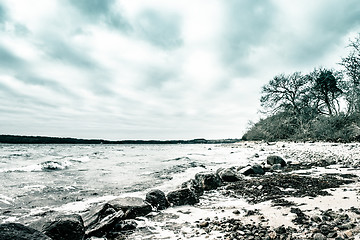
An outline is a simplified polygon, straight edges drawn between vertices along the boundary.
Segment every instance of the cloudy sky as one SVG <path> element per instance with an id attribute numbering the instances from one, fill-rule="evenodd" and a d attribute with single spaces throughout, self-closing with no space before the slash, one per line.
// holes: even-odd
<path id="1" fill-rule="evenodd" d="M 277 74 L 298 71 L 307 72 L 319 66 L 340 68 L 337 64 L 347 52 L 346 46 L 350 38 L 360 31 L 360 5 L 358 0 L 206 0 L 38 0 L 0 0 L 0 134 L 63 136 L 86 138 L 125 139 L 145 139 L 240 138 L 246 129 L 249 121 L 258 119 L 259 102 L 261 87 Z"/>

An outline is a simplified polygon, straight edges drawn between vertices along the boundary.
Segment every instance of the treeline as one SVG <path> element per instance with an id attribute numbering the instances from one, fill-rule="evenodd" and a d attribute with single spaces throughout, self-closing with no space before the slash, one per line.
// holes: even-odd
<path id="1" fill-rule="evenodd" d="M 240 141 L 240 139 L 228 139 L 210 140 L 204 139 L 182 140 L 124 140 L 114 141 L 98 139 L 88 139 L 66 138 L 53 137 L 33 136 L 28 136 L 6 135 L 0 135 L 0 143 L 11 144 L 211 144 L 228 143 L 232 143 Z"/>
<path id="2" fill-rule="evenodd" d="M 336 71 L 333 69 L 321 68 L 315 69 L 309 73 L 295 72 L 291 74 L 281 74 L 276 76 L 267 83 L 262 89 L 262 93 L 260 101 L 263 109 L 263 113 L 267 113 L 267 117 L 252 125 L 243 137 L 243 140 L 265 140 L 269 141 L 284 140 L 318 140 L 348 142 L 360 140 L 360 33 L 358 37 L 351 41 L 349 45 L 350 51 L 349 55 L 341 59 L 341 64 L 344 70 Z"/>

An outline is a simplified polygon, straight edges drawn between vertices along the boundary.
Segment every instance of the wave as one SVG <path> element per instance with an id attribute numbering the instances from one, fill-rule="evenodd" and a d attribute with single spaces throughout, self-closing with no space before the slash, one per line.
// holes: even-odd
<path id="1" fill-rule="evenodd" d="M 188 161 L 192 160 L 188 157 L 178 157 L 176 158 L 164 160 L 161 162 L 168 162 L 179 161 L 183 160 L 184 161 Z"/>
<path id="2" fill-rule="evenodd" d="M 4 195 L 1 195 L 0 193 L 0 203 L 8 205 L 11 205 L 14 201 L 13 199 Z"/>
<path id="3" fill-rule="evenodd" d="M 71 164 L 69 161 L 56 161 L 48 160 L 50 161 L 45 161 L 39 164 L 30 165 L 17 168 L 5 169 L 0 169 L 0 172 L 8 172 L 6 173 L 15 172 L 33 172 L 50 171 L 54 171 L 67 169 Z"/>
<path id="4" fill-rule="evenodd" d="M 50 171 L 63 170 L 68 168 L 70 164 L 69 162 L 65 161 L 61 162 L 55 161 L 45 161 L 40 164 L 43 171 Z"/>
<path id="5" fill-rule="evenodd" d="M 89 160 L 91 159 L 87 156 L 83 156 L 83 157 L 68 159 L 73 162 L 77 162 L 82 163 L 91 161 Z"/>

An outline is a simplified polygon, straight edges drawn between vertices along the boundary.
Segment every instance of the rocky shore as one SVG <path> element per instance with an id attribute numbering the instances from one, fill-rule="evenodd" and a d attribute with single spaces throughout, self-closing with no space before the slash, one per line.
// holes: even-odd
<path id="1" fill-rule="evenodd" d="M 231 153 L 245 148 L 254 152 L 247 166 L 230 166 L 226 168 L 212 169 L 199 173 L 170 192 L 166 193 L 158 189 L 151 190 L 142 198 L 127 197 L 119 198 L 94 206 L 87 211 L 78 213 L 47 213 L 38 221 L 26 225 L 15 223 L 0 224 L 0 239 L 75 239 L 115 239 L 277 239 L 360 239 L 360 190 L 359 186 L 360 168 L 360 144 L 302 143 L 272 143 L 243 142 L 236 144 L 222 145 L 218 147 L 228 148 Z"/>

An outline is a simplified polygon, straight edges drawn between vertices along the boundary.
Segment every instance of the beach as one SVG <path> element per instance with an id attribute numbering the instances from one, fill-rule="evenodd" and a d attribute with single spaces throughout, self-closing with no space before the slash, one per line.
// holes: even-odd
<path id="1" fill-rule="evenodd" d="M 19 165 L 18 170 L 11 169 L 3 172 L 4 176 L 17 176 L 21 174 L 45 177 L 51 183 L 59 184 L 63 191 L 42 192 L 28 183 L 21 183 L 25 191 L 32 190 L 24 200 L 23 193 L 18 188 L 18 197 L 2 196 L 2 212 L 3 224 L 17 222 L 44 232 L 44 222 L 51 222 L 58 215 L 74 216 L 81 219 L 83 231 L 82 235 L 91 240 L 120 239 L 360 239 L 360 219 L 360 147 L 360 143 L 290 142 L 244 142 L 230 144 L 145 146 L 73 146 L 63 150 L 64 146 L 44 146 L 34 152 L 34 147 L 27 147 L 19 156 L 35 154 L 34 162 L 38 155 L 46 155 L 47 165 L 49 148 L 56 152 L 52 161 L 62 165 L 66 163 L 70 165 L 59 169 L 37 170 L 39 165 L 44 166 L 44 158 L 36 164 L 31 163 L 31 171 L 24 171 L 30 167 Z M 93 189 L 89 189 L 89 185 L 83 185 L 82 173 L 87 177 L 90 172 L 93 177 L 91 184 L 101 180 L 107 185 L 106 189 L 99 184 Z M 148 195 L 157 191 L 164 194 L 164 200 L 170 204 L 160 208 L 158 202 L 152 202 Z M 140 166 L 144 166 L 132 184 L 128 175 L 117 173 L 126 167 L 131 171 L 135 171 Z M 121 191 L 113 186 L 123 180 L 128 180 Z M 24 207 L 25 199 L 35 206 L 27 211 Z M 61 182 L 53 182 L 52 177 L 63 176 Z M 125 200 L 128 207 L 115 207 Z M 80 179 L 82 182 L 66 185 L 74 179 Z M 43 194 L 48 194 L 52 198 L 44 200 Z M 131 211 L 142 206 L 142 211 Z M 72 158 L 68 157 L 69 151 L 73 153 Z M 185 193 L 177 198 L 172 196 Z"/>
<path id="2" fill-rule="evenodd" d="M 260 184 L 245 186 L 253 192 L 264 187 L 264 178 L 269 178 L 269 181 L 276 182 L 282 176 L 297 176 L 300 185 L 308 184 L 309 190 L 300 194 L 293 188 L 284 188 L 282 192 L 271 197 L 260 199 L 270 192 L 258 191 L 255 195 L 247 194 L 244 190 L 244 186 L 236 182 L 226 184 L 218 189 L 205 192 L 196 206 L 183 206 L 170 208 L 143 218 L 135 232 L 130 235 L 130 239 L 359 239 L 360 222 L 359 167 L 360 152 L 358 143 L 350 144 L 326 143 L 309 143 L 279 142 L 275 143 L 243 142 L 242 143 L 225 146 L 235 151 L 245 148 L 254 150 L 249 162 L 265 163 L 267 156 L 276 155 L 283 157 L 289 164 L 284 168 L 258 176 L 248 176 L 243 180 L 261 181 Z M 329 188 L 325 185 L 323 189 L 317 188 L 315 184 L 320 182 L 313 182 L 313 186 L 304 180 L 304 178 L 324 179 L 330 182 Z M 330 186 L 337 180 L 345 180 L 338 185 Z M 242 189 L 236 193 L 236 185 L 241 185 Z M 254 201 L 254 197 L 260 197 L 259 200 Z M 298 167 L 291 169 L 291 164 Z M 289 183 L 293 178 L 289 177 Z M 297 169 L 301 165 L 301 169 Z"/>

